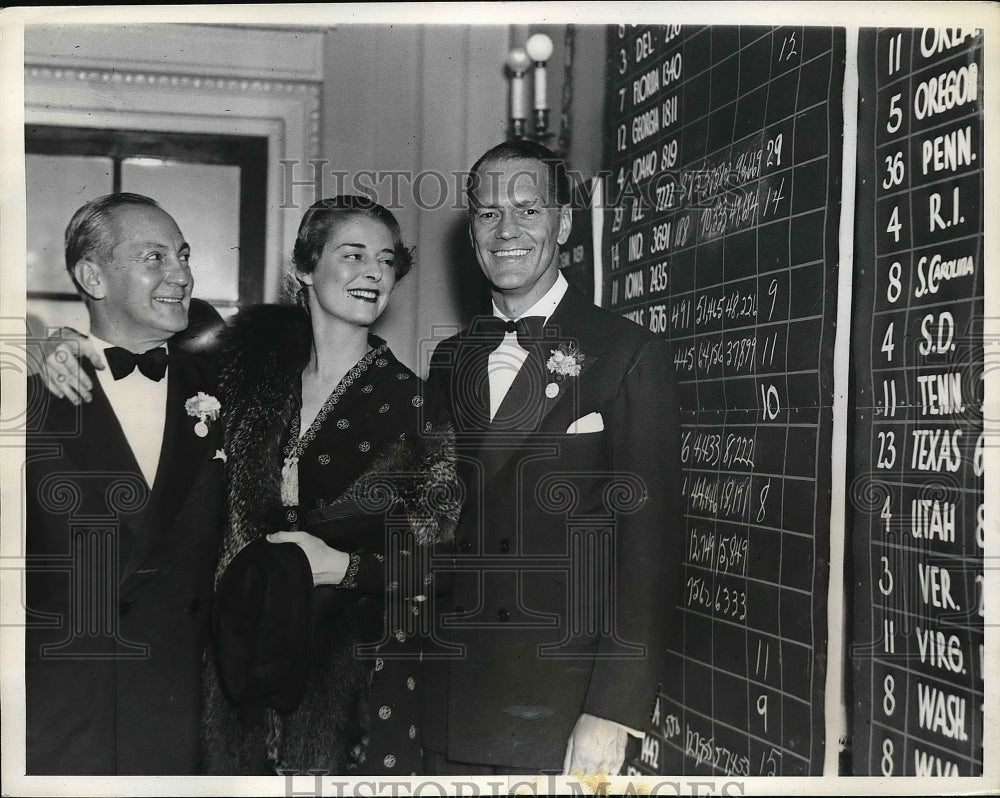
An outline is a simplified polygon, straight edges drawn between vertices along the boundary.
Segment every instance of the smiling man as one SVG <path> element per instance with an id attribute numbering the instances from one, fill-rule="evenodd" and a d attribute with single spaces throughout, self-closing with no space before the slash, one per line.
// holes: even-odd
<path id="1" fill-rule="evenodd" d="M 571 220 L 565 167 L 549 149 L 531 142 L 513 141 L 492 148 L 472 167 L 468 188 L 470 234 L 479 265 L 490 283 L 494 311 L 435 348 L 428 385 L 446 399 L 457 428 L 467 493 L 451 565 L 438 576 L 452 587 L 444 595 L 437 636 L 453 646 L 447 658 L 429 659 L 425 693 L 424 744 L 430 774 L 617 773 L 624 763 L 628 733 L 639 734 L 649 720 L 682 585 L 683 531 L 679 476 L 679 411 L 668 344 L 619 316 L 595 307 L 570 287 L 558 268 L 559 245 L 569 236 Z"/>
<path id="2" fill-rule="evenodd" d="M 49 394 L 37 375 L 28 380 L 26 592 L 26 758 L 28 774 L 195 774 L 199 765 L 200 678 L 222 513 L 223 460 L 212 369 L 206 360 L 176 350 L 166 342 L 186 327 L 193 280 L 189 264 L 190 249 L 173 218 L 148 197 L 124 193 L 97 198 L 77 210 L 66 231 L 66 265 L 91 315 L 90 340 L 104 369 L 80 361 L 93 384 L 93 400 L 80 406 Z"/>

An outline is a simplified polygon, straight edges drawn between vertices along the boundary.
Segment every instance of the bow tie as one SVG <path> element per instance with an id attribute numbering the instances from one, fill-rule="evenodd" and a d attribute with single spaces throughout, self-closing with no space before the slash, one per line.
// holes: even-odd
<path id="1" fill-rule="evenodd" d="M 530 342 L 541 339 L 545 320 L 544 316 L 534 316 L 522 317 L 516 321 L 506 321 L 494 316 L 484 316 L 478 318 L 473 325 L 472 333 L 487 338 L 492 349 L 496 349 L 500 344 L 505 334 L 513 332 L 517 335 L 518 344 L 527 350 Z"/>
<path id="2" fill-rule="evenodd" d="M 129 375 L 136 368 L 147 378 L 154 381 L 160 381 L 164 377 L 167 366 L 168 354 L 166 348 L 160 346 L 137 355 L 121 347 L 110 347 L 103 350 L 112 374 L 115 380 L 119 380 Z"/>

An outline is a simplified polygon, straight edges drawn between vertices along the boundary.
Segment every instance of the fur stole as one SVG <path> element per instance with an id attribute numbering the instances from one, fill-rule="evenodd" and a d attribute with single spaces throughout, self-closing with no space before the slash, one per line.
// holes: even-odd
<path id="1" fill-rule="evenodd" d="M 300 308 L 263 304 L 241 311 L 222 336 L 219 384 L 227 465 L 227 523 L 216 573 L 217 580 L 236 553 L 252 540 L 269 531 L 265 524 L 268 508 L 280 505 L 280 489 L 283 435 L 297 410 L 301 373 L 308 362 L 312 344 L 312 337 L 308 314 Z"/>

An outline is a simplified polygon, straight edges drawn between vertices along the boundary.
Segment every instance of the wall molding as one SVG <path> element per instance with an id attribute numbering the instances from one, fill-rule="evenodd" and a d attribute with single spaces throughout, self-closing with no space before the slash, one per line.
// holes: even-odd
<path id="1" fill-rule="evenodd" d="M 262 29 L 237 25 L 150 23 L 120 25 L 88 25 L 56 24 L 28 25 L 25 29 L 25 63 L 42 66 L 71 64 L 83 68 L 104 69 L 111 59 L 128 65 L 135 71 L 315 82 L 323 81 L 323 29 Z"/>
<path id="2" fill-rule="evenodd" d="M 239 93 L 258 93 L 299 97 L 307 104 L 307 156 L 316 159 L 320 149 L 321 101 L 321 84 L 289 81 L 184 75 L 168 73 L 140 72 L 115 69 L 87 70 L 71 67 L 27 66 L 25 69 L 26 94 L 30 93 L 31 84 L 45 81 L 71 83 L 75 82 L 112 84 L 147 88 L 205 92 L 220 95 Z"/>

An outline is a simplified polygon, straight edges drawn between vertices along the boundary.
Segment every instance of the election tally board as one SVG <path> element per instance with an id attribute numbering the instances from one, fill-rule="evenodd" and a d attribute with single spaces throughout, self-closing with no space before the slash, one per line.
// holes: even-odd
<path id="1" fill-rule="evenodd" d="M 840 747 L 842 775 L 974 775 L 982 772 L 982 343 L 982 36 L 978 31 L 861 30 L 857 59 L 859 82 L 857 141 L 844 138 L 845 31 L 821 27 L 649 25 L 607 28 L 604 208 L 590 248 L 582 238 L 562 248 L 567 277 L 602 304 L 671 341 L 682 409 L 683 532 L 687 545 L 678 634 L 639 756 L 627 764 L 629 774 L 822 775 L 829 745 Z M 848 429 L 846 556 L 833 564 L 830 559 L 834 362 L 842 220 L 854 231 Z M 844 571 L 845 605 L 843 699 L 849 724 L 844 739 L 827 739 L 827 606 L 831 567 Z M 844 141 L 857 148 L 857 198 L 853 207 L 840 207 Z M 590 231 L 581 211 L 573 226 Z"/>
<path id="2" fill-rule="evenodd" d="M 852 346 L 854 388 L 852 504 L 855 583 L 851 661 L 854 693 L 853 772 L 860 775 L 976 775 L 982 773 L 984 656 L 983 351 L 983 37 L 974 30 L 883 29 L 861 31 L 858 60 L 869 68 L 860 73 L 857 215 Z"/>

